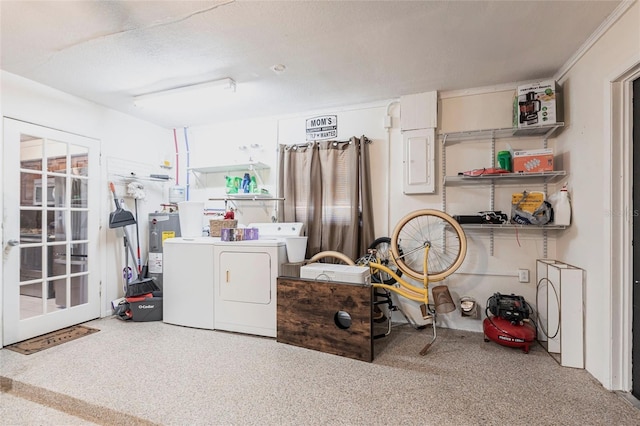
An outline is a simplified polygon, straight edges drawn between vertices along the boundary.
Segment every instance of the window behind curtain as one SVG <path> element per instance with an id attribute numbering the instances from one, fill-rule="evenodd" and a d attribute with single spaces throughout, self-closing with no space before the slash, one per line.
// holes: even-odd
<path id="1" fill-rule="evenodd" d="M 364 145 L 357 137 L 346 142 L 324 141 L 298 146 L 280 146 L 279 195 L 285 198 L 282 208 L 279 212 L 279 221 L 286 222 L 300 221 L 305 223 L 309 240 L 307 258 L 321 251 L 332 250 L 342 252 L 354 260 L 359 254 L 373 239 L 373 227 L 370 203 L 366 213 L 367 220 L 363 222 L 360 208 L 361 204 L 362 160 L 361 150 Z M 364 181 L 366 185 L 367 196 L 370 200 L 369 182 L 368 175 Z M 363 227 L 367 232 L 363 235 Z M 366 243 L 360 243 L 364 238 Z"/>

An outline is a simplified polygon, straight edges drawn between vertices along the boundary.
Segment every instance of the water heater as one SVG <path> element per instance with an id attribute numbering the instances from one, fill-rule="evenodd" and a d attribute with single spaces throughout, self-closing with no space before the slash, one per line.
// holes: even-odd
<path id="1" fill-rule="evenodd" d="M 161 212 L 159 213 L 149 213 L 149 220 L 148 228 L 149 236 L 149 247 L 148 251 L 149 255 L 148 264 L 148 276 L 153 279 L 160 289 L 162 289 L 163 279 L 163 244 L 166 239 L 181 236 L 178 212 L 167 213 Z"/>

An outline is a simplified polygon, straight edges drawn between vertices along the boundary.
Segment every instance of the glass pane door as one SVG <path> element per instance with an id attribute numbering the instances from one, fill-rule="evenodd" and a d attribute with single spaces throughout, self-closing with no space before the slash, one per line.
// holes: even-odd
<path id="1" fill-rule="evenodd" d="M 96 186 L 98 144 L 95 140 L 5 118 L 5 145 L 15 146 L 4 159 L 6 187 L 15 182 L 19 187 L 19 198 L 4 194 L 5 211 L 11 212 L 6 219 L 6 235 L 11 236 L 4 261 L 4 345 L 91 319 L 99 316 L 99 290 L 96 277 L 97 263 L 94 255 L 97 242 L 98 222 L 95 212 L 98 204 Z"/>

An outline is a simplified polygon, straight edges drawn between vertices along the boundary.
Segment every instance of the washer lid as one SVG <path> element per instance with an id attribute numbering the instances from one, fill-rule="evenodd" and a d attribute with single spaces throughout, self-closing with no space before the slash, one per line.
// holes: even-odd
<path id="1" fill-rule="evenodd" d="M 299 222 L 285 223 L 270 223 L 252 223 L 247 226 L 250 228 L 258 228 L 258 233 L 259 239 L 278 238 L 283 238 L 289 236 L 298 236 L 302 234 L 304 224 Z"/>

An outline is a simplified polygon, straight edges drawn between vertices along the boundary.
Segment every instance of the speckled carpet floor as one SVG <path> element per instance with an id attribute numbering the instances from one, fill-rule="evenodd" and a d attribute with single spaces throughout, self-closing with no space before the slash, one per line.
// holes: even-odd
<path id="1" fill-rule="evenodd" d="M 562 367 L 538 344 L 532 346 L 530 353 L 484 341 L 481 333 L 439 329 L 438 338 L 425 357 L 418 354 L 430 336 L 431 330 L 418 331 L 408 326 L 395 327 L 390 336 L 375 341 L 375 360 L 369 363 L 279 343 L 275 339 L 223 332 L 193 329 L 156 322 L 138 323 L 124 322 L 112 317 L 85 323 L 101 332 L 27 356 L 0 349 L 0 423 L 9 425 L 56 424 L 273 425 L 498 425 L 522 423 L 536 425 L 640 425 L 640 410 L 618 393 L 607 391 L 585 370 Z"/>

